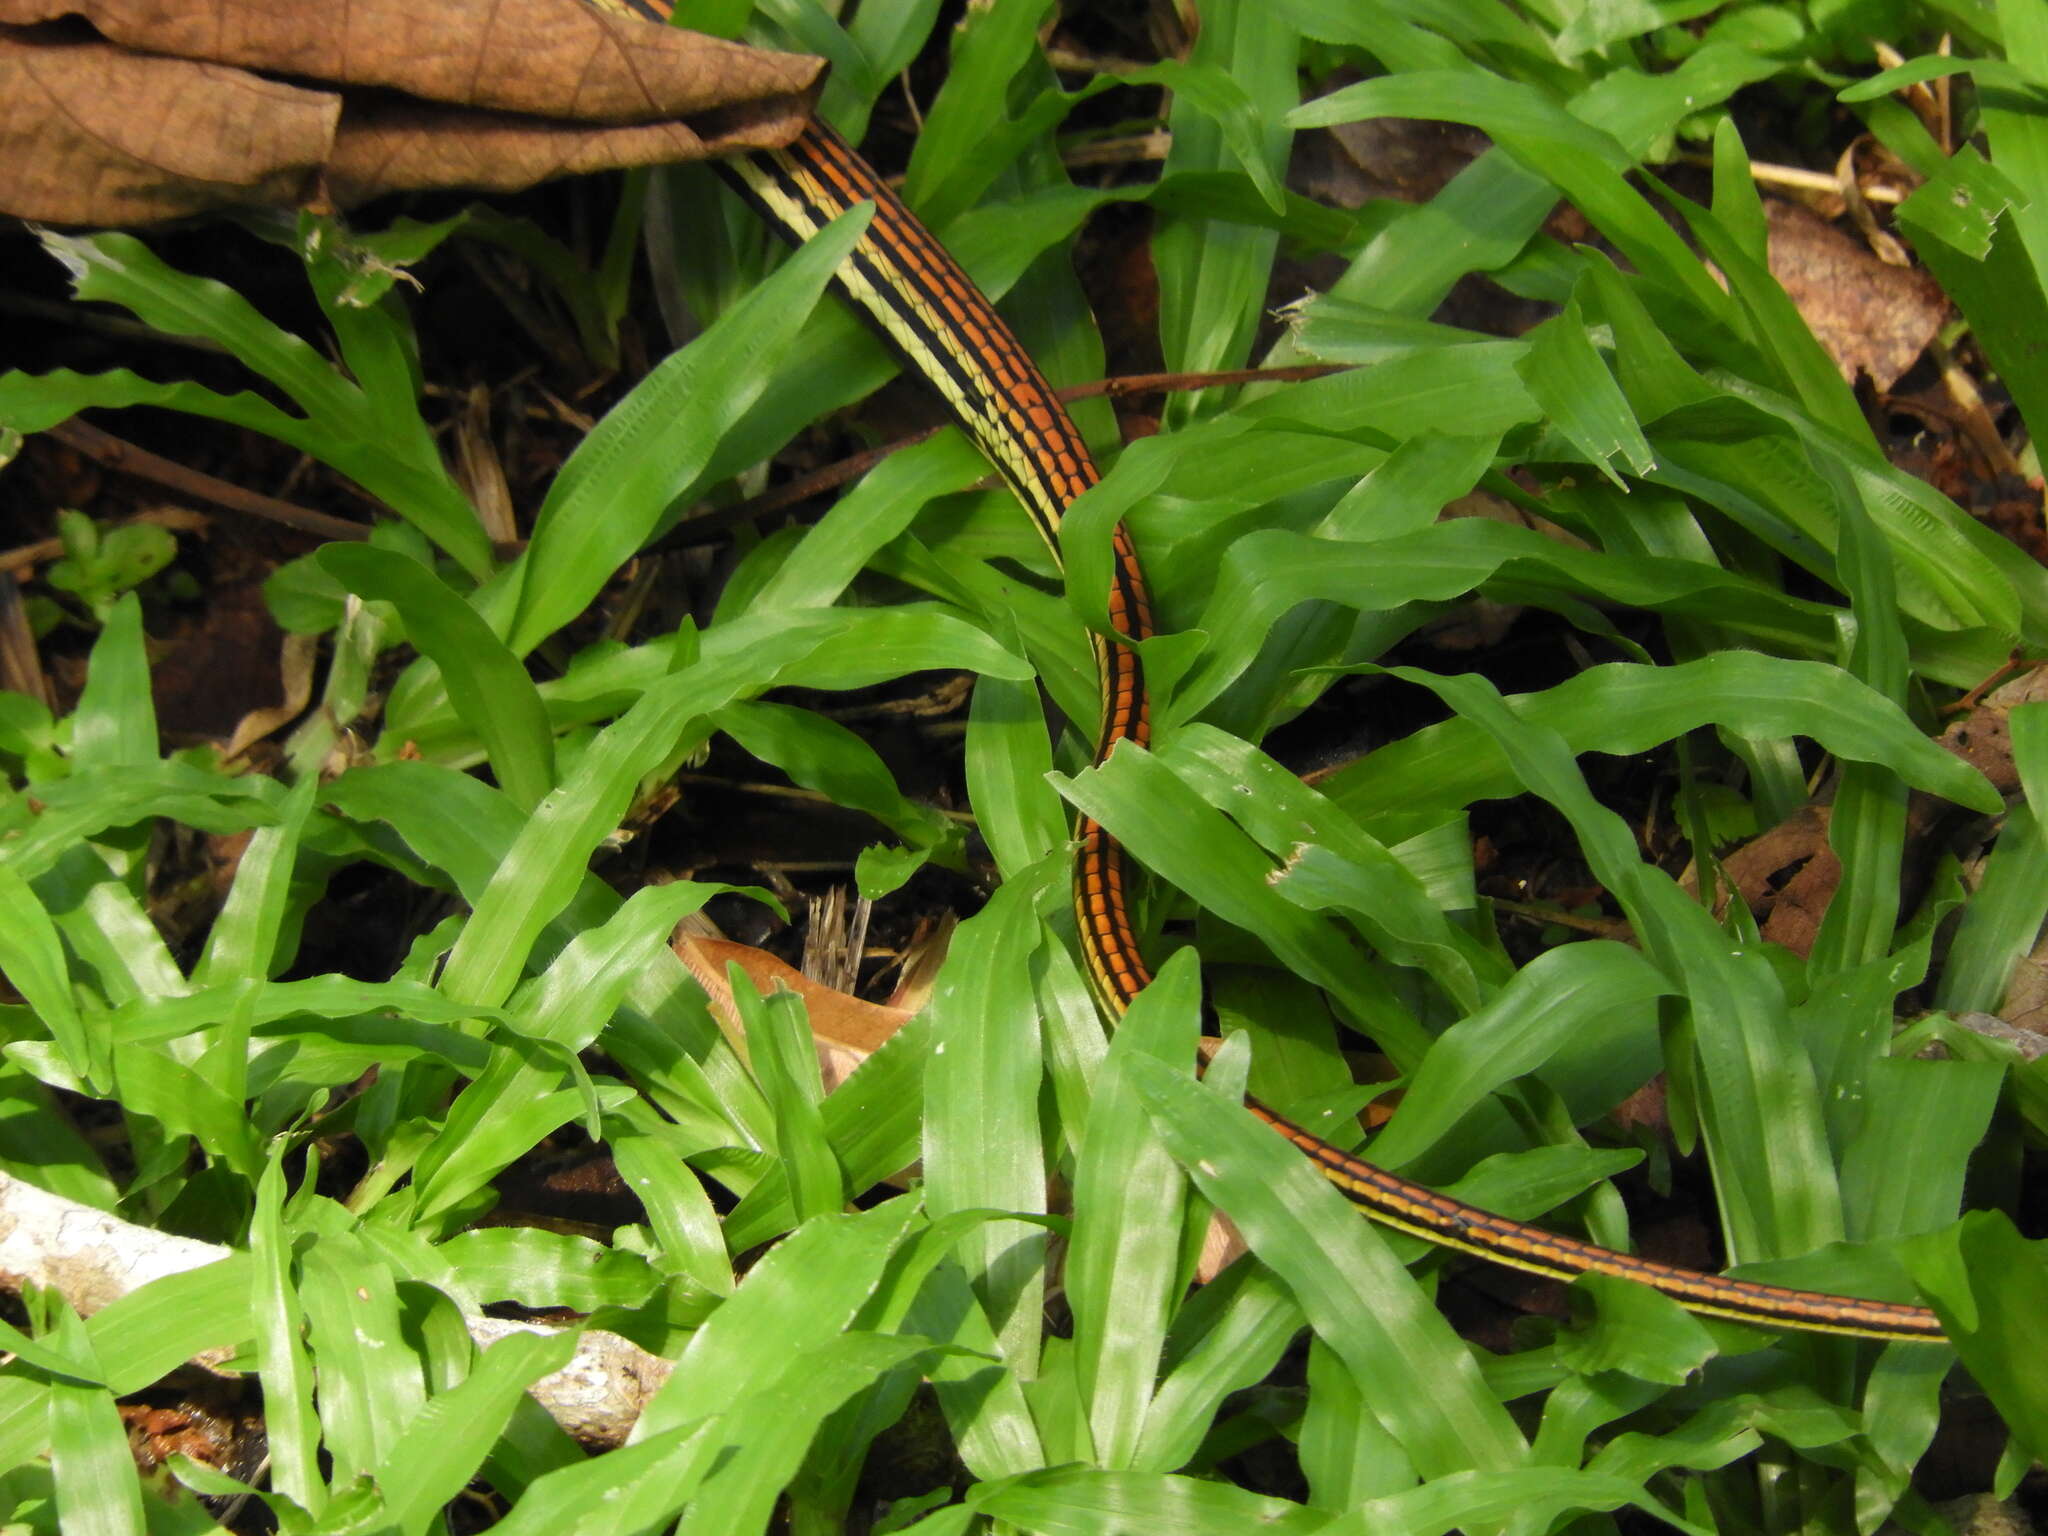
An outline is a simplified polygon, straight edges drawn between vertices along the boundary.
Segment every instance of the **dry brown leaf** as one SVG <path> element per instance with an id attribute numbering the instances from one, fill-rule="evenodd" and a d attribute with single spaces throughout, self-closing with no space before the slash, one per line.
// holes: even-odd
<path id="1" fill-rule="evenodd" d="M 1723 869 L 1758 922 L 1763 937 L 1803 957 L 1809 954 L 1841 877 L 1841 862 L 1827 839 L 1832 807 L 1808 802 L 1780 823 L 1731 852 L 1723 862 Z"/>
<path id="2" fill-rule="evenodd" d="M 823 64 L 814 58 L 767 52 L 595 11 L 578 0 L 447 0 L 424 8 L 391 0 L 229 7 L 189 0 L 0 0 L 0 212 L 58 223 L 142 223 L 227 207 L 349 205 L 390 191 L 445 187 L 511 191 L 560 174 L 698 158 L 785 143 L 803 127 Z M 98 35 L 61 17 L 89 19 Z"/>
<path id="3" fill-rule="evenodd" d="M 298 717 L 311 701 L 314 673 L 319 649 L 317 636 L 287 633 L 282 640 L 280 651 L 281 700 L 277 705 L 259 707 L 244 714 L 223 750 L 222 758 L 230 763 L 239 758 L 258 742 Z"/>
<path id="4" fill-rule="evenodd" d="M 1767 199 L 1769 267 L 1849 382 L 1866 373 L 1881 391 L 1887 390 L 1913 365 L 1946 318 L 1947 301 L 1928 272 L 1885 264 L 1866 247 L 1801 206 Z"/>
<path id="5" fill-rule="evenodd" d="M 131 54 L 102 42 L 0 29 L 0 211 L 52 223 L 147 223 L 222 207 L 295 205 L 312 197 L 341 113 L 340 97 L 293 87 L 218 66 Z"/>
<path id="6" fill-rule="evenodd" d="M 729 1030 L 740 1028 L 726 966 L 736 962 L 764 996 L 783 986 L 803 997 L 817 1046 L 826 1092 L 831 1092 L 864 1060 L 916 1014 L 913 1010 L 871 1003 L 815 982 L 776 957 L 754 947 L 727 940 L 685 936 L 674 945 L 675 952 L 706 991 L 714 1011 Z"/>
<path id="7" fill-rule="evenodd" d="M 818 72 L 818 61 L 755 50 L 725 41 L 600 12 L 575 0 L 442 0 L 425 7 L 403 0 L 347 0 L 331 4 L 226 5 L 185 0 L 0 0 L 0 21 L 20 28 L 79 15 L 107 40 L 125 49 L 349 86 L 382 87 L 421 99 L 506 112 L 598 122 L 644 122 L 807 89 Z"/>

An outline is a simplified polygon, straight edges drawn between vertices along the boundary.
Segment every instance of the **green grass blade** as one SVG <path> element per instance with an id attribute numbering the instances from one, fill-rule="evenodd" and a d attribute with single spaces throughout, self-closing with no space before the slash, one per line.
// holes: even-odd
<path id="1" fill-rule="evenodd" d="M 978 826 L 1006 880 L 1013 879 L 1064 842 L 1067 832 L 1064 810 L 1045 777 L 1052 769 L 1051 743 L 1037 689 L 1030 685 L 992 678 L 977 683 L 971 704 L 966 747 L 969 799 L 975 809 Z"/>
<path id="2" fill-rule="evenodd" d="M 259 1140 L 247 1118 L 243 1102 L 163 1050 L 145 1046 L 125 1046 L 114 1051 L 114 1087 L 123 1105 L 157 1120 L 171 1133 L 190 1136 L 211 1154 L 246 1179 L 253 1179 L 263 1164 Z"/>
<path id="3" fill-rule="evenodd" d="M 153 1279 L 95 1313 L 85 1324 L 96 1355 L 110 1364 L 108 1386 L 122 1397 L 160 1380 L 184 1362 L 206 1352 L 245 1344 L 255 1337 L 250 1304 L 253 1259 L 238 1252 L 215 1263 Z"/>
<path id="4" fill-rule="evenodd" d="M 904 186 L 905 199 L 933 228 L 943 228 L 978 200 L 1020 154 L 1036 126 L 1018 123 L 1008 110 L 1011 83 L 1038 53 L 1037 30 L 1047 8 L 1045 1 L 988 9 L 969 19 L 955 39 L 946 80 L 930 106 L 913 151 Z"/>
<path id="5" fill-rule="evenodd" d="M 2032 948 L 2048 913 L 2048 836 L 2043 835 L 2039 807 L 2048 804 L 2048 707 L 2029 702 L 2014 709 L 2009 718 L 2014 754 L 2028 802 L 2010 812 L 1986 867 L 1981 886 L 1963 912 L 1935 992 L 1936 1005 L 1951 1012 L 1994 1010 L 2002 1004 L 2015 967 Z"/>
<path id="6" fill-rule="evenodd" d="M 157 730 L 139 596 L 128 592 L 115 603 L 94 646 L 87 681 L 72 718 L 72 759 L 75 770 L 121 770 L 154 763 L 158 756 Z"/>
<path id="7" fill-rule="evenodd" d="M 587 1237 L 535 1228 L 495 1227 L 466 1231 L 436 1246 L 433 1252 L 450 1266 L 454 1279 L 442 1288 L 461 1291 L 463 1303 L 479 1308 L 508 1301 L 529 1308 L 559 1308 L 588 1313 L 607 1307 L 632 1308 L 645 1304 L 660 1282 L 660 1276 L 639 1254 L 603 1245 Z"/>
<path id="8" fill-rule="evenodd" d="M 1575 1057 L 1620 1059 L 1636 1066 L 1608 1084 L 1610 1091 L 1629 1092 L 1657 1067 L 1655 1001 L 1672 990 L 1669 980 L 1635 950 L 1600 940 L 1549 950 L 1527 965 L 1481 1010 L 1443 1032 L 1412 1076 L 1393 1118 L 1373 1141 L 1372 1158 L 1384 1167 L 1399 1168 L 1422 1156 L 1488 1095 L 1562 1057 L 1573 1066 Z M 1567 1071 L 1560 1076 L 1576 1085 L 1588 1075 Z M 1595 1113 L 1610 1106 L 1583 1106 Z"/>
<path id="9" fill-rule="evenodd" d="M 230 778 L 173 759 L 143 765 L 78 773 L 38 791 L 33 809 L 21 798 L 0 807 L 0 835 L 7 839 L 0 860 L 26 878 L 38 878 L 87 841 L 108 830 L 161 817 L 211 832 L 230 833 L 273 823 L 284 793 L 274 780 L 256 777 Z"/>
<path id="10" fill-rule="evenodd" d="M 1147 1421 L 1173 1301 L 1180 1284 L 1179 1265 L 1187 1205 L 1185 1179 L 1150 1125 L 1123 1071 L 1124 1059 L 1138 1052 L 1169 1064 L 1184 1064 L 1194 1059 L 1199 1009 L 1199 964 L 1192 949 L 1174 954 L 1121 1020 L 1095 1084 L 1084 1147 L 1074 1175 L 1074 1225 L 1064 1276 L 1073 1317 L 1076 1369 L 1098 1465 L 1112 1468 L 1133 1466 Z"/>
<path id="11" fill-rule="evenodd" d="M 902 1027 L 824 1102 L 824 1128 L 851 1190 L 863 1190 L 911 1165 L 917 1158 L 922 1126 L 923 1085 L 931 1050 L 931 1028 L 922 1014 Z M 796 1222 L 784 1171 L 779 1166 L 770 1170 L 725 1221 L 726 1242 L 738 1253 L 788 1229 Z"/>
<path id="12" fill-rule="evenodd" d="M 705 659 L 656 685 L 589 745 L 560 789 L 526 823 L 488 887 L 475 899 L 475 913 L 450 958 L 441 983 L 444 994 L 459 1000 L 495 1005 L 509 995 L 543 926 L 564 907 L 582 881 L 585 860 L 601 839 L 616 827 L 642 777 L 667 757 L 686 722 L 724 705 L 743 689 L 766 684 L 786 664 L 809 654 L 818 641 L 807 625 L 782 625 L 750 655 Z"/>
<path id="13" fill-rule="evenodd" d="M 575 1334 L 563 1331 L 550 1333 L 512 1333 L 478 1355 L 474 1366 L 460 1383 L 435 1395 L 413 1418 L 374 1478 L 394 1526 L 406 1536 L 422 1536 L 434 1525 L 443 1506 L 455 1498 L 475 1474 L 531 1384 L 568 1363 L 575 1351 Z"/>
<path id="14" fill-rule="evenodd" d="M 987 474 L 987 463 L 960 433 L 947 431 L 932 440 L 890 455 L 836 501 L 762 587 L 753 604 L 761 611 L 827 606 L 836 601 L 880 549 L 905 531 L 920 512 L 936 498 L 965 489 Z"/>
<path id="15" fill-rule="evenodd" d="M 1595 1274 L 1580 1277 L 1574 1287 L 1594 1299 L 1594 1314 L 1590 1324 L 1559 1335 L 1559 1360 L 1588 1378 L 1608 1372 L 1619 1372 L 1668 1386 L 1680 1386 L 1692 1378 L 1718 1350 L 1707 1325 L 1666 1297 L 1644 1285 L 1615 1277 Z"/>
<path id="16" fill-rule="evenodd" d="M 1530 393 L 1559 431 L 1617 488 L 1627 489 L 1621 473 L 1644 475 L 1654 468 L 1654 453 L 1619 386 L 1590 339 L 1576 291 L 1560 315 L 1542 324 L 1527 337 L 1531 347 L 1517 370 Z"/>
<path id="17" fill-rule="evenodd" d="M 1848 1235 L 1852 1240 L 1873 1242 L 1928 1231 L 1955 1221 L 1959 1213 L 1970 1156 L 1985 1138 L 2006 1077 L 2004 1067 L 1996 1063 L 1885 1058 L 1870 1062 L 1862 1087 L 1864 1134 L 1848 1143 L 1843 1156 L 1844 1204 L 1851 1217 Z"/>
<path id="18" fill-rule="evenodd" d="M 1295 64 L 1300 43 L 1290 28 L 1261 6 L 1228 4 L 1210 7 L 1188 63 L 1228 76 L 1246 97 L 1236 121 L 1214 115 L 1201 96 L 1175 95 L 1169 118 L 1174 138 L 1167 166 L 1168 174 L 1226 171 L 1254 157 L 1264 162 L 1255 181 L 1275 186 L 1292 138 L 1284 116 L 1299 98 Z M 1160 342 L 1168 369 L 1177 371 L 1204 371 L 1242 366 L 1259 318 L 1278 241 L 1275 232 L 1216 220 L 1175 217 L 1155 232 L 1151 249 L 1160 280 Z M 1199 394 L 1170 397 L 1165 418 L 1176 425 L 1196 419 L 1205 406 Z"/>
<path id="19" fill-rule="evenodd" d="M 926 1072 L 923 1159 L 927 1204 L 935 1218 L 975 1208 L 1043 1214 L 1046 1174 L 1039 1119 L 1041 1033 L 1031 981 L 1031 955 L 1041 939 L 1036 907 L 1046 892 L 1064 880 L 1064 855 L 1048 857 L 1020 880 L 1003 884 L 983 911 L 956 929 L 928 1009 L 933 1045 Z M 1030 1223 L 987 1223 L 962 1238 L 959 1253 L 1010 1362 L 1027 1379 L 1035 1376 L 1045 1267 L 1044 1230 Z"/>
<path id="20" fill-rule="evenodd" d="M 395 1451 L 409 1423 L 428 1400 L 420 1360 L 405 1336 L 394 1275 L 380 1257 L 351 1233 L 326 1236 L 307 1250 L 303 1259 L 300 1295 L 309 1327 L 309 1342 L 318 1364 L 318 1403 L 326 1448 L 333 1460 L 335 1484 L 343 1485 L 376 1472 Z"/>
<path id="21" fill-rule="evenodd" d="M 477 577 L 491 569 L 491 552 L 476 514 L 448 477 L 423 428 L 394 436 L 379 427 L 380 410 L 302 339 L 275 327 L 233 289 L 171 269 L 133 237 L 112 233 L 72 238 L 46 234 L 45 245 L 72 273 L 78 298 L 117 303 L 165 334 L 208 338 L 287 393 L 305 413 L 296 419 L 249 395 L 225 397 L 189 384 L 152 385 L 123 372 L 87 378 L 66 374 L 48 380 L 68 416 L 82 405 L 151 403 L 241 422 L 301 448 L 352 478 L 393 507 Z M 0 391 L 0 416 L 7 411 Z"/>
<path id="22" fill-rule="evenodd" d="M 1229 1393 L 1262 1381 L 1307 1322 L 1285 1285 L 1262 1265 L 1241 1261 L 1192 1295 L 1175 1314 L 1160 1379 L 1147 1412 L 1143 1435 L 1132 1462 L 1140 1470 L 1171 1471 L 1183 1466 L 1197 1450 Z"/>
<path id="23" fill-rule="evenodd" d="M 1593 751 L 1622 755 L 1645 751 L 1708 723 L 1761 739 L 1805 735 L 1839 757 L 1882 765 L 1909 783 L 1979 811 L 1994 811 L 1994 794 L 1981 776 L 1927 740 L 1901 710 L 1839 669 L 1731 650 L 1663 669 L 1618 663 L 1589 669 L 1554 689 L 1513 699 L 1514 712 L 1523 722 L 1560 734 L 1575 753 Z M 1455 720 L 1420 731 L 1323 780 L 1323 792 L 1389 841 L 1427 827 L 1474 800 L 1506 797 L 1518 791 L 1502 748 L 1471 720 Z"/>
<path id="24" fill-rule="evenodd" d="M 1429 688 L 1500 744 L 1524 785 L 1556 806 L 1570 821 L 1593 871 L 1632 920 L 1638 939 L 1660 967 L 1684 984 L 1703 1081 L 1703 1120 L 1732 1253 L 1747 1259 L 1801 1253 L 1842 1236 L 1839 1193 L 1823 1135 L 1817 1091 L 1809 1063 L 1792 1049 L 1782 989 L 1761 954 L 1732 950 L 1708 914 L 1641 857 L 1632 829 L 1595 800 L 1562 737 L 1518 717 L 1485 680 L 1473 675 L 1439 677 L 1402 668 L 1390 671 Z"/>
<path id="25" fill-rule="evenodd" d="M 887 1374 L 928 1360 L 933 1352 L 925 1340 L 855 1332 L 791 1353 L 771 1383 L 749 1394 L 723 1416 L 722 1431 L 728 1452 L 706 1477 L 678 1527 L 678 1536 L 753 1536 L 768 1529 L 780 1493 L 796 1476 L 812 1440 L 829 1415 Z"/>
<path id="26" fill-rule="evenodd" d="M 909 1231 L 916 1213 L 914 1201 L 900 1199 L 861 1213 L 814 1218 L 775 1246 L 751 1270 L 733 1294 L 692 1337 L 670 1377 L 644 1409 L 635 1432 L 642 1439 L 697 1419 L 711 1406 L 730 1401 L 734 1382 L 746 1380 L 759 1359 L 779 1358 L 827 1343 L 844 1331 L 880 1283 L 891 1255 Z"/>
<path id="27" fill-rule="evenodd" d="M 104 1388 L 58 1379 L 48 1386 L 50 1468 L 60 1529 L 76 1536 L 142 1536 L 147 1529 L 138 1481 L 127 1433 L 112 1395 Z"/>
<path id="28" fill-rule="evenodd" d="M 750 1061 L 775 1116 L 776 1150 L 787 1178 L 794 1215 L 798 1223 L 842 1210 L 847 1196 L 841 1171 L 826 1136 L 820 1106 L 823 1096 L 816 1047 L 802 999 L 785 989 L 762 998 L 737 962 L 728 964 L 728 974 L 745 1033 Z"/>
<path id="29" fill-rule="evenodd" d="M 49 913 L 25 880 L 10 865 L 0 864 L 0 970 L 50 1033 L 65 1064 L 76 1077 L 93 1084 L 107 1081 L 112 1060 L 103 1034 L 88 1030 L 72 996 L 65 951 Z"/>
<path id="30" fill-rule="evenodd" d="M 1054 775 L 1055 786 L 1080 810 L 1110 829 L 1144 866 L 1196 898 L 1203 908 L 1257 934 L 1288 967 L 1329 991 L 1399 1064 L 1412 1065 L 1426 1052 L 1430 1037 L 1395 1002 L 1359 978 L 1355 951 L 1330 926 L 1279 895 L 1268 882 L 1273 862 L 1223 817 L 1205 804 L 1156 758 L 1126 741 L 1100 766 L 1069 779 Z"/>
<path id="31" fill-rule="evenodd" d="M 914 846 L 928 848 L 954 837 L 953 824 L 938 812 L 905 796 L 879 755 L 866 741 L 835 721 L 813 711 L 771 702 L 751 702 L 728 706 L 715 716 L 716 724 L 749 754 L 784 771 L 797 785 L 818 792 L 839 806 L 865 812 Z"/>
<path id="32" fill-rule="evenodd" d="M 1143 1531 L 1168 1536 L 1239 1536 L 1250 1529 L 1282 1536 L 1305 1536 L 1326 1526 L 1329 1514 L 1225 1484 L 1158 1474 L 1076 1468 L 1036 1472 L 969 1490 L 968 1506 L 987 1517 L 1047 1536 L 1088 1536 L 1092 1533 Z"/>
<path id="33" fill-rule="evenodd" d="M 641 1439 L 635 1443 L 549 1473 L 536 1480 L 495 1529 L 507 1536 L 626 1536 L 663 1527 L 692 1496 L 724 1444 L 715 1418 Z"/>
<path id="34" fill-rule="evenodd" d="M 256 1185 L 256 1214 L 250 1228 L 251 1309 L 256 1327 L 259 1375 L 262 1381 L 272 1487 L 301 1508 L 317 1513 L 326 1503 L 327 1487 L 317 1467 L 320 1432 L 313 1408 L 313 1369 L 301 1339 L 303 1312 L 292 1276 L 292 1234 L 284 1219 L 284 1175 L 279 1157 L 270 1157 Z"/>
<path id="35" fill-rule="evenodd" d="M 1950 1229 L 1909 1240 L 1904 1252 L 1906 1264 L 1967 1369 L 1996 1406 L 2016 1441 L 2038 1460 L 2048 1446 L 2048 1379 L 2033 1367 L 2048 1347 L 2048 1269 L 2036 1245 L 2024 1241 L 2001 1213 L 1974 1212 Z"/>
<path id="36" fill-rule="evenodd" d="M 267 980 L 285 960 L 278 952 L 301 838 L 318 792 L 317 780 L 309 777 L 291 788 L 275 824 L 259 829 L 249 840 L 236 867 L 233 885 L 213 926 L 191 980 L 197 987 L 220 986 L 242 979 Z"/>
<path id="37" fill-rule="evenodd" d="M 1308 1402 L 1301 1421 L 1298 1444 L 1303 1475 L 1308 1481 L 1311 1503 L 1332 1510 L 1352 1507 L 1371 1497 L 1399 1491 L 1414 1484 L 1414 1472 L 1404 1452 L 1369 1411 L 1356 1379 L 1341 1359 L 1320 1339 L 1311 1339 L 1307 1364 Z"/>
<path id="38" fill-rule="evenodd" d="M 804 245 L 775 276 L 757 288 L 689 346 L 665 361 L 603 420 L 561 469 L 535 521 L 533 536 L 515 577 L 519 598 L 506 640 L 514 655 L 523 655 L 583 608 L 615 571 L 646 541 L 670 503 L 696 479 L 719 440 L 762 395 L 771 375 L 790 351 L 829 279 L 867 227 L 867 215 L 856 210 Z"/>
<path id="39" fill-rule="evenodd" d="M 516 804 L 530 812 L 555 785 L 552 733 L 541 700 L 524 668 L 483 619 L 428 568 L 402 555 L 367 545 L 333 544 L 319 552 L 318 563 L 346 589 L 366 599 L 390 602 L 397 610 L 412 644 L 438 665 L 454 710 L 485 743 L 495 778 Z"/>
<path id="40" fill-rule="evenodd" d="M 1460 1474 L 1432 1481 L 1422 1487 L 1376 1498 L 1351 1509 L 1322 1527 L 1319 1536 L 1438 1536 L 1454 1531 L 1491 1528 L 1512 1523 L 1514 1529 L 1542 1530 L 1567 1513 L 1609 1511 L 1627 1504 L 1643 1505 L 1654 1517 L 1694 1536 L 1708 1536 L 1710 1528 L 1674 1520 L 1670 1511 L 1648 1498 L 1640 1482 L 1598 1472 L 1559 1468 L 1526 1468 Z"/>
<path id="41" fill-rule="evenodd" d="M 1520 1435 L 1481 1380 L 1472 1356 L 1371 1226 L 1285 1142 L 1241 1110 L 1226 1105 L 1165 1065 L 1135 1056 L 1126 1069 L 1167 1144 L 1211 1202 L 1231 1216 L 1255 1254 L 1286 1281 L 1317 1335 L 1341 1356 L 1365 1395 L 1368 1406 L 1425 1478 L 1474 1468 L 1501 1469 L 1520 1463 L 1527 1451 Z M 1417 1381 L 1431 1384 L 1427 1393 L 1411 1390 Z"/>

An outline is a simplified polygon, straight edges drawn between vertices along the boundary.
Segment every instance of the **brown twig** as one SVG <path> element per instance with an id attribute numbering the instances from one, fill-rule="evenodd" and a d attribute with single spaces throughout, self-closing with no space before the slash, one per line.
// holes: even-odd
<path id="1" fill-rule="evenodd" d="M 1101 396 L 1119 399 L 1141 394 L 1182 392 L 1211 387 L 1223 387 L 1249 383 L 1303 382 L 1350 370 L 1347 364 L 1313 364 L 1276 368 L 1248 369 L 1208 372 L 1162 373 L 1120 376 L 1056 391 L 1063 403 Z"/>
<path id="2" fill-rule="evenodd" d="M 64 558 L 66 551 L 61 538 L 51 537 L 0 551 L 0 575 L 17 576 Z M 104 527 L 119 527 L 134 523 L 150 523 L 177 532 L 193 532 L 205 529 L 210 521 L 205 515 L 184 508 L 166 507 L 145 511 L 129 518 L 109 520 Z"/>
<path id="3" fill-rule="evenodd" d="M 50 434 L 112 471 L 132 475 L 232 511 L 279 523 L 321 539 L 359 541 L 369 536 L 367 527 L 257 493 L 168 460 L 75 418 L 50 429 Z"/>
<path id="4" fill-rule="evenodd" d="M 1963 714 L 1975 709 L 1991 691 L 2010 677 L 2039 667 L 2042 663 L 2028 659 L 2021 650 L 2016 648 L 2010 652 L 2005 662 L 1956 700 L 1941 707 L 1940 714 Z"/>

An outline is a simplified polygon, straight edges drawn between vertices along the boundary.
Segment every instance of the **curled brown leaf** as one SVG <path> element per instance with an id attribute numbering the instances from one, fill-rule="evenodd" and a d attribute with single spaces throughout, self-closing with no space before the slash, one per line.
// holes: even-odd
<path id="1" fill-rule="evenodd" d="M 564 174 L 692 159 L 787 143 L 805 122 L 822 66 L 817 59 L 757 50 L 591 9 L 579 0 L 442 0 L 427 8 L 392 0 L 230 7 L 190 0 L 0 0 L 0 212 L 61 224 L 146 223 L 229 207 L 348 206 L 391 191 L 445 188 L 508 191 Z"/>

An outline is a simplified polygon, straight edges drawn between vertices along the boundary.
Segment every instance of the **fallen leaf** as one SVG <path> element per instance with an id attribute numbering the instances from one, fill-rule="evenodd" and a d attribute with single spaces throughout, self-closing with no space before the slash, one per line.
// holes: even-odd
<path id="1" fill-rule="evenodd" d="M 1888 390 L 1915 362 L 1947 317 L 1948 303 L 1931 275 L 1921 270 L 1886 264 L 1861 243 L 1801 206 L 1779 200 L 1766 200 L 1769 267 L 1847 380 L 1853 384 L 1860 373 L 1868 375 L 1880 391 Z"/>
<path id="2" fill-rule="evenodd" d="M 825 1091 L 830 1093 L 863 1061 L 915 1015 L 915 1010 L 870 1003 L 814 981 L 776 957 L 754 947 L 727 940 L 687 936 L 676 942 L 674 951 L 706 991 L 713 1009 L 727 1029 L 739 1031 L 740 1025 L 727 972 L 728 963 L 737 963 L 763 996 L 785 987 L 803 998 L 816 1042 Z"/>
<path id="3" fill-rule="evenodd" d="M 1779 824 L 1732 851 L 1723 861 L 1723 869 L 1759 925 L 1763 937 L 1803 957 L 1809 955 L 1830 901 L 1840 883 L 1841 862 L 1827 839 L 1832 807 L 1808 802 Z"/>
<path id="4" fill-rule="evenodd" d="M 266 737 L 298 717 L 311 701 L 314 672 L 319 650 L 319 636 L 286 633 L 281 640 L 279 668 L 283 694 L 278 704 L 251 709 L 241 717 L 222 752 L 223 761 L 233 762 Z"/>
<path id="5" fill-rule="evenodd" d="M 0 211 L 33 220 L 77 224 L 147 223 L 217 208 L 296 205 L 312 197 L 341 113 L 340 97 L 293 87 L 217 66 L 130 54 L 97 40 L 0 29 Z M 117 111 L 118 103 L 147 103 L 146 112 Z"/>
<path id="6" fill-rule="evenodd" d="M 592 9 L 577 0 L 447 0 L 425 8 L 392 0 L 347 0 L 344 4 L 222 7 L 191 0 L 0 0 L 0 211 L 56 223 L 143 223 L 229 207 L 350 205 L 392 191 L 448 187 L 506 191 L 568 173 L 700 158 L 786 143 L 803 127 L 820 77 L 821 60 L 754 49 Z"/>

